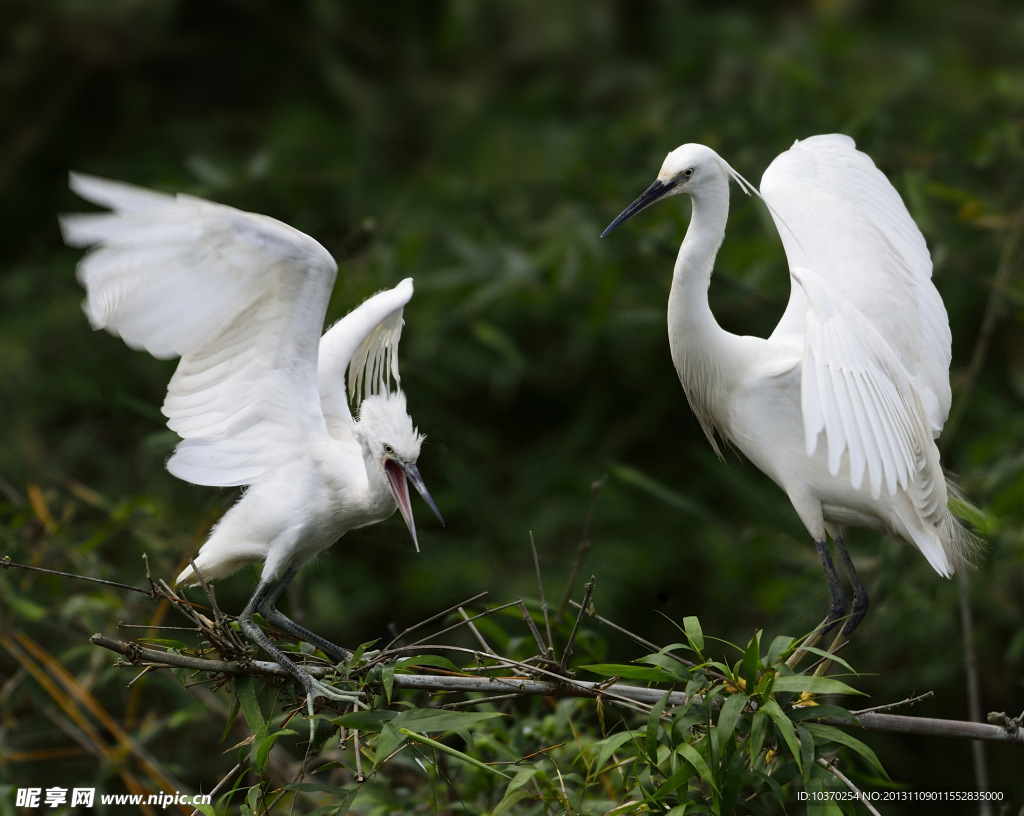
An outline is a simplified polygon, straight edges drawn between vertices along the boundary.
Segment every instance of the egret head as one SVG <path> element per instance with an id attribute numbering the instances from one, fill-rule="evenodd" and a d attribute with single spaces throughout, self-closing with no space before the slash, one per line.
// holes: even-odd
<path id="1" fill-rule="evenodd" d="M 358 420 L 353 430 L 353 434 L 371 461 L 381 468 L 394 499 L 410 531 L 418 552 L 418 544 L 408 487 L 410 482 L 444 526 L 444 521 L 424 483 L 417 466 L 417 462 L 424 436 L 415 428 L 407 411 L 405 394 L 398 392 L 369 396 L 361 403 Z"/>
<path id="2" fill-rule="evenodd" d="M 715 151 L 703 145 L 691 143 L 681 146 L 668 154 L 656 179 L 646 191 L 628 207 L 606 228 L 601 237 L 605 236 L 636 214 L 657 201 L 681 193 L 697 196 L 710 184 L 732 177 L 748 195 L 754 188 L 725 162 Z"/>

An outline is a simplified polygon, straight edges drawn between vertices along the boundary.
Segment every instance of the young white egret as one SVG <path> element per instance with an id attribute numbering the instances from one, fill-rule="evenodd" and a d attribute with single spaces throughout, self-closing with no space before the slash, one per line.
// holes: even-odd
<path id="1" fill-rule="evenodd" d="M 604 236 L 655 201 L 685 192 L 692 198 L 692 217 L 676 261 L 668 305 L 670 352 L 690 405 L 714 450 L 721 457 L 716 435 L 739 450 L 785 491 L 817 547 L 830 589 L 831 607 L 820 631 L 824 633 L 847 613 L 847 600 L 826 545 L 828 532 L 853 588 L 852 610 L 839 635 L 847 638 L 867 614 L 868 596 L 842 540 L 842 526 L 852 525 L 895 535 L 917 547 L 937 573 L 948 577 L 968 557 L 975 541 L 947 509 L 948 490 L 935 443 L 950 409 L 951 336 L 945 308 L 931 280 L 932 265 L 925 241 L 893 186 L 847 135 L 821 135 L 797 142 L 773 161 L 762 177 L 761 192 L 780 233 L 790 267 L 793 288 L 784 315 L 769 339 L 733 335 L 719 327 L 709 307 L 708 292 L 715 257 L 723 240 L 729 209 L 729 178 L 748 193 L 757 191 L 712 150 L 699 144 L 685 144 L 668 155 L 655 182 L 605 229 Z"/>
<path id="2" fill-rule="evenodd" d="M 391 377 L 399 384 L 397 353 L 405 307 L 414 292 L 411 278 L 368 299 L 320 336 L 338 265 L 314 239 L 274 219 L 184 195 L 173 196 L 73 173 L 70 187 L 83 198 L 114 210 L 110 213 L 68 215 L 60 221 L 68 245 L 97 247 L 79 262 L 78 277 L 88 294 L 84 307 L 90 323 L 159 358 L 181 357 L 162 409 L 170 428 L 183 438 L 166 466 L 173 475 L 197 485 L 249 487 L 213 530 L 194 561 L 204 579 L 215 581 L 252 562 L 264 561 L 261 580 L 238 620 L 244 634 L 303 683 L 310 711 L 315 695 L 347 700 L 349 696 L 315 680 L 268 640 L 253 620 L 256 611 L 277 628 L 319 648 L 337 663 L 349 652 L 298 625 L 274 607 L 297 570 L 348 532 L 386 519 L 399 509 L 416 543 L 409 482 L 444 524 L 416 466 L 424 437 L 413 427 L 402 391 L 390 392 Z M 178 584 L 197 585 L 198 577 L 190 566 L 177 577 Z M 359 405 L 358 420 L 349 412 L 348 399 Z"/>

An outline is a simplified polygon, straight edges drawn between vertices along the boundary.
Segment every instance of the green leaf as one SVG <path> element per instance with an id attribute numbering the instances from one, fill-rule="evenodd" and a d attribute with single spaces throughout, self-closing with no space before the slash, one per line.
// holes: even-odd
<path id="1" fill-rule="evenodd" d="M 380 732 L 386 724 L 398 716 L 398 712 L 380 710 L 378 711 L 357 711 L 331 719 L 334 724 L 340 726 L 368 732 Z"/>
<path id="2" fill-rule="evenodd" d="M 401 728 L 399 731 L 406 736 L 415 740 L 431 746 L 437 750 L 459 759 L 474 766 L 505 778 L 512 779 L 508 775 L 496 769 L 481 762 L 480 761 L 442 743 L 413 732 L 409 729 Z"/>
<path id="3" fill-rule="evenodd" d="M 788 718 L 774 699 L 769 699 L 761 704 L 760 711 L 764 711 L 775 723 L 801 771 L 803 770 L 800 747 L 793 724 Z"/>
<path id="4" fill-rule="evenodd" d="M 655 791 L 654 796 L 655 800 L 661 800 L 688 782 L 690 778 L 697 773 L 696 769 L 691 762 L 688 761 L 681 764 L 679 768 Z"/>
<path id="5" fill-rule="evenodd" d="M 282 787 L 281 790 L 298 791 L 312 793 L 324 793 L 335 796 L 341 796 L 349 794 L 353 789 L 314 783 L 293 783 Z"/>
<path id="6" fill-rule="evenodd" d="M 385 694 L 388 703 L 390 703 L 392 698 L 392 693 L 394 684 L 395 666 L 394 662 L 388 662 L 383 668 L 382 675 Z"/>
<path id="7" fill-rule="evenodd" d="M 646 732 L 646 746 L 647 754 L 652 764 L 657 764 L 657 750 L 658 742 L 657 737 L 660 726 L 660 718 L 670 696 L 670 692 L 666 692 L 664 696 L 653 706 L 649 714 Z"/>
<path id="8" fill-rule="evenodd" d="M 265 721 L 259 706 L 253 686 L 251 677 L 247 675 L 235 677 L 235 689 L 243 714 L 250 729 L 255 734 L 265 729 Z"/>
<path id="9" fill-rule="evenodd" d="M 768 716 L 762 707 L 755 714 L 752 722 L 749 746 L 750 763 L 751 767 L 759 754 L 763 743 L 767 727 Z"/>
<path id="10" fill-rule="evenodd" d="M 359 792 L 359 787 L 354 787 L 353 789 L 345 791 L 345 796 L 340 802 L 318 808 L 305 815 L 307 816 L 345 816 L 348 812 L 354 800 Z"/>
<path id="11" fill-rule="evenodd" d="M 677 678 L 673 675 L 660 668 L 650 668 L 625 664 L 590 664 L 576 667 L 602 676 L 611 677 L 617 676 L 625 679 L 649 682 L 672 683 L 678 682 Z"/>
<path id="12" fill-rule="evenodd" d="M 662 653 L 659 653 L 640 658 L 637 662 L 647 663 L 658 667 L 674 677 L 677 682 L 687 682 L 693 678 L 692 674 L 686 667 L 676 660 Z"/>
<path id="13" fill-rule="evenodd" d="M 541 771 L 538 768 L 532 767 L 520 769 L 514 778 L 509 784 L 506 790 L 506 797 L 511 793 L 523 787 L 535 776 Z"/>
<path id="14" fill-rule="evenodd" d="M 723 782 L 720 811 L 724 814 L 734 814 L 736 801 L 742 784 L 745 765 L 743 751 L 736 750 L 728 764 Z"/>
<path id="15" fill-rule="evenodd" d="M 748 695 L 741 693 L 735 693 L 727 698 L 722 706 L 718 721 L 718 732 L 721 746 L 731 740 L 737 723 L 748 700 Z"/>
<path id="16" fill-rule="evenodd" d="M 506 716 L 500 712 L 477 711 L 473 712 L 452 711 L 433 709 L 413 709 L 399 713 L 390 723 L 396 727 L 406 727 L 413 729 L 419 733 L 442 732 L 464 727 L 486 720 Z"/>
<path id="17" fill-rule="evenodd" d="M 240 710 L 240 698 L 237 692 L 237 684 L 236 686 L 236 690 L 223 732 L 220 741 L 223 742 L 226 738 L 237 717 Z"/>
<path id="18" fill-rule="evenodd" d="M 269 754 L 274 744 L 281 736 L 290 735 L 295 735 L 297 732 L 286 729 L 282 729 L 271 733 L 263 734 L 253 741 L 253 765 L 260 777 L 265 773 L 269 758 Z"/>
<path id="19" fill-rule="evenodd" d="M 771 666 L 778 662 L 782 656 L 791 648 L 795 640 L 793 637 L 780 635 L 774 638 L 769 648 L 768 654 L 765 661 L 765 665 Z"/>
<path id="20" fill-rule="evenodd" d="M 383 728 L 374 748 L 374 767 L 376 768 L 387 760 L 396 751 L 406 743 L 406 738 L 393 722 L 389 722 Z"/>
<path id="21" fill-rule="evenodd" d="M 693 746 L 685 743 L 681 743 L 676 750 L 696 771 L 701 778 L 717 793 L 718 789 L 713 774 L 704 759 Z"/>
<path id="22" fill-rule="evenodd" d="M 697 617 L 693 616 L 684 617 L 683 624 L 684 631 L 691 647 L 698 653 L 702 653 L 704 648 L 704 639 L 701 627 Z"/>
<path id="23" fill-rule="evenodd" d="M 796 675 L 788 677 L 780 677 L 775 680 L 773 692 L 809 692 L 819 694 L 853 694 L 866 696 L 864 692 L 859 691 L 840 681 L 832 678 L 800 675 Z"/>
<path id="24" fill-rule="evenodd" d="M 600 751 L 596 765 L 594 767 L 594 772 L 599 773 L 603 768 L 612 754 L 620 748 L 627 742 L 636 737 L 638 732 L 628 731 L 624 731 L 613 735 L 591 746 L 591 751 L 600 747 Z"/>
<path id="25" fill-rule="evenodd" d="M 811 770 L 813 766 L 815 753 L 814 748 L 814 739 L 812 734 L 802 725 L 796 725 L 796 731 L 800 743 L 805 789 L 809 785 Z"/>
<path id="26" fill-rule="evenodd" d="M 831 661 L 836 663 L 842 666 L 852 673 L 859 676 L 859 673 L 847 662 L 839 656 L 813 646 L 805 646 L 800 647 L 805 651 L 827 658 Z"/>
<path id="27" fill-rule="evenodd" d="M 400 659 L 395 664 L 395 673 L 410 673 L 410 670 L 415 667 L 428 667 L 441 668 L 449 671 L 458 672 L 462 671 L 457 666 L 448 659 L 439 655 L 426 654 Z"/>
<path id="28" fill-rule="evenodd" d="M 514 805 L 525 799 L 534 796 L 531 791 L 523 789 L 520 789 L 508 792 L 495 808 L 492 813 L 492 816 L 503 816 L 511 810 Z"/>
<path id="29" fill-rule="evenodd" d="M 823 724 L 815 723 L 806 723 L 803 727 L 819 739 L 831 741 L 849 748 L 862 756 L 881 774 L 887 779 L 890 778 L 872 749 L 864 743 L 845 732 L 837 728 Z"/>
<path id="30" fill-rule="evenodd" d="M 760 661 L 760 640 L 759 642 L 760 631 L 748 644 L 742 660 L 742 672 L 748 689 L 752 689 L 756 683 L 758 662 Z"/>

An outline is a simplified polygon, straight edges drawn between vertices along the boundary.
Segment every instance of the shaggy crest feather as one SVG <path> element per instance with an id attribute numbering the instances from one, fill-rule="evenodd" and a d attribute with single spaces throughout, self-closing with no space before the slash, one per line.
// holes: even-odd
<path id="1" fill-rule="evenodd" d="M 425 435 L 419 433 L 413 425 L 406 406 L 406 398 L 402 390 L 367 397 L 360 406 L 357 430 L 364 435 L 368 443 L 390 444 L 404 461 L 417 462 Z"/>

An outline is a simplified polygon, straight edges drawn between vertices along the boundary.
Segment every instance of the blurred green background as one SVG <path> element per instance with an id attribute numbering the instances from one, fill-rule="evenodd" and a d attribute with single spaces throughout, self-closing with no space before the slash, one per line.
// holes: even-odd
<path id="1" fill-rule="evenodd" d="M 314 629 L 347 645 L 371 640 L 485 589 L 496 602 L 536 592 L 528 532 L 535 535 L 551 597 L 560 599 L 594 498 L 585 575 L 597 575 L 596 609 L 656 642 L 677 640 L 670 619 L 699 614 L 706 631 L 745 644 L 755 629 L 795 635 L 812 628 L 827 608 L 827 588 L 811 543 L 781 490 L 734 453 L 717 462 L 687 405 L 667 351 L 665 308 L 673 260 L 688 219 L 685 196 L 646 212 L 608 240 L 597 235 L 654 177 L 666 152 L 687 141 L 708 144 L 753 182 L 795 138 L 835 131 L 851 134 L 895 184 L 928 240 L 953 332 L 953 381 L 960 421 L 944 442 L 944 463 L 988 515 L 987 550 L 969 575 L 984 707 L 1017 715 L 1024 706 L 1024 286 L 1021 241 L 1024 189 L 1024 8 L 1014 2 L 682 2 L 626 0 L 348 3 L 245 0 L 8 0 L 0 6 L 0 516 L 3 553 L 17 561 L 145 585 L 144 551 L 156 576 L 169 579 L 238 492 L 185 485 L 162 469 L 175 441 L 158 412 L 174 362 L 159 362 L 86 325 L 74 269 L 79 253 L 62 247 L 55 214 L 89 208 L 67 191 L 68 169 L 206 197 L 282 219 L 316 237 L 340 262 L 329 321 L 407 275 L 417 282 L 401 347 L 403 381 L 414 420 L 429 437 L 419 464 L 449 526 L 441 531 L 419 503 L 421 554 L 415 554 L 400 518 L 351 534 L 300 576 L 290 597 Z M 86 641 L 94 631 L 113 632 L 116 621 L 149 622 L 149 601 L 62 579 L 0 572 L 2 625 L 42 643 L 187 784 L 209 788 L 234 761 L 216 744 L 222 725 L 199 696 L 148 678 L 126 692 L 127 675 Z M 848 653 L 875 705 L 934 689 L 915 714 L 963 719 L 967 709 L 956 581 L 941 580 L 912 548 L 859 530 L 850 544 L 874 604 Z M 790 285 L 781 244 L 764 206 L 734 190 L 730 222 L 711 287 L 712 307 L 725 329 L 766 337 L 783 311 Z M 0 783 L 15 785 L 113 774 L 88 754 L 58 753 L 75 742 L 54 722 L 52 702 L 9 652 L 0 651 Z M 893 779 L 923 789 L 973 789 L 968 742 L 867 734 Z M 987 747 L 993 788 L 1020 793 L 1022 749 Z M 218 587 L 223 607 L 237 612 L 257 581 L 250 569 Z M 609 638 L 607 648 L 620 661 L 635 655 L 627 641 Z"/>

